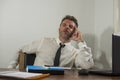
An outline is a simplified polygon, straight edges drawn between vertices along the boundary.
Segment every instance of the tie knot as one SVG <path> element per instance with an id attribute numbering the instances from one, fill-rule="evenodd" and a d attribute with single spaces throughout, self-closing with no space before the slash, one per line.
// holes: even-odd
<path id="1" fill-rule="evenodd" d="M 60 43 L 60 47 L 65 47 L 65 44 Z"/>

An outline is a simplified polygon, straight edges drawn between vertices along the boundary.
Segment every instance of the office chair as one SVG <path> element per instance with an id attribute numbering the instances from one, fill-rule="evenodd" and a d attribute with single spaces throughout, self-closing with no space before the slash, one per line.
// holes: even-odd
<path id="1" fill-rule="evenodd" d="M 36 54 L 34 53 L 29 53 L 29 54 L 25 52 L 19 51 L 19 70 L 25 70 L 27 65 L 33 65 L 36 57 Z"/>

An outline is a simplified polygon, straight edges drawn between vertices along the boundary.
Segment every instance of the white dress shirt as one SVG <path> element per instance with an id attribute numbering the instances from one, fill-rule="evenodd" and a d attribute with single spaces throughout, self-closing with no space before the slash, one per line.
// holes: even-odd
<path id="1" fill-rule="evenodd" d="M 65 43 L 65 47 L 61 49 L 63 50 L 61 50 L 60 65 L 58 66 L 63 67 L 72 67 L 74 66 L 78 68 L 82 68 L 87 69 L 93 67 L 94 64 L 91 52 L 91 49 L 88 47 L 87 46 L 85 42 L 82 42 L 78 43 L 78 49 L 74 48 L 71 44 L 71 42 L 67 43 Z M 53 65 L 54 60 L 58 47 L 59 49 L 59 43 L 62 42 L 58 39 L 60 38 L 44 38 L 38 41 L 35 41 L 28 45 L 25 45 L 25 46 L 21 48 L 23 52 L 30 53 L 36 53 L 36 58 L 34 64 L 35 65 L 40 66 L 49 65 Z M 18 61 L 14 61 L 10 64 L 9 68 L 14 68 L 17 62 Z"/>

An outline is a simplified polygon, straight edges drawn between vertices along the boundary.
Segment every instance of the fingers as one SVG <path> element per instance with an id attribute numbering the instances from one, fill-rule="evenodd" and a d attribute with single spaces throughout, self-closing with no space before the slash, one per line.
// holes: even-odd
<path id="1" fill-rule="evenodd" d="M 78 29 L 76 28 L 75 27 L 72 33 L 71 38 L 73 40 L 77 37 L 78 33 Z"/>
<path id="2" fill-rule="evenodd" d="M 79 30 L 78 40 L 79 42 L 83 42 L 82 34 Z"/>
<path id="3" fill-rule="evenodd" d="M 79 32 L 78 28 L 75 28 L 75 30 L 73 36 L 78 37 L 80 33 L 79 34 L 80 30 Z"/>
<path id="4" fill-rule="evenodd" d="M 72 37 L 76 32 L 76 27 L 75 27 L 72 32 Z"/>
<path id="5" fill-rule="evenodd" d="M 82 41 L 83 41 L 81 32 L 80 32 L 78 28 L 75 28 L 75 30 L 73 34 L 71 39 L 79 42 Z"/>

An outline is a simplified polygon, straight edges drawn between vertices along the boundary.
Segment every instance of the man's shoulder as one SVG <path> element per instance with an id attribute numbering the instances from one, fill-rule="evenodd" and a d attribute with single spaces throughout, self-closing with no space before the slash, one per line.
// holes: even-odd
<path id="1" fill-rule="evenodd" d="M 35 42 L 39 42 L 37 43 L 41 42 L 46 41 L 51 41 L 56 40 L 56 38 L 44 37 L 37 40 L 32 41 Z"/>
<path id="2" fill-rule="evenodd" d="M 52 40 L 52 42 L 56 40 L 56 38 L 49 37 L 45 37 L 44 36 L 43 41 L 51 42 Z"/>
<path id="3" fill-rule="evenodd" d="M 38 43 L 43 41 L 46 40 L 55 40 L 55 38 L 45 37 L 32 41 L 34 44 L 34 42 L 38 42 Z"/>

